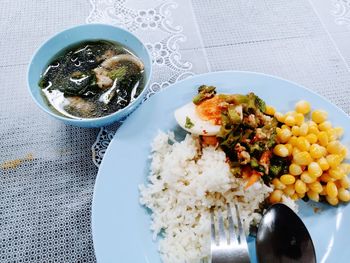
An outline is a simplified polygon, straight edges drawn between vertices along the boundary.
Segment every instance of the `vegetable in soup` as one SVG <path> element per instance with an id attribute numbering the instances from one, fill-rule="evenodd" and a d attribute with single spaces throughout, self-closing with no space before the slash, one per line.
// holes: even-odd
<path id="1" fill-rule="evenodd" d="M 45 70 L 42 75 L 39 84 L 43 95 L 50 108 L 56 112 L 67 117 L 74 118 L 95 118 L 109 115 L 125 107 L 138 97 L 144 87 L 144 65 L 140 59 L 124 46 L 118 43 L 101 40 L 96 41 L 86 41 L 72 46 L 59 53 L 52 61 Z"/>

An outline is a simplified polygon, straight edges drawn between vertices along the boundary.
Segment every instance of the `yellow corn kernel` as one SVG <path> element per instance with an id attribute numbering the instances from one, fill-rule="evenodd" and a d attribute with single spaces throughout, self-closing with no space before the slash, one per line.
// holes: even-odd
<path id="1" fill-rule="evenodd" d="M 276 112 L 275 111 L 274 116 L 279 122 L 284 122 L 284 120 L 285 116 L 281 113 L 280 112 Z"/>
<path id="2" fill-rule="evenodd" d="M 317 160 L 317 162 L 323 171 L 325 171 L 329 169 L 329 165 L 326 159 L 327 158 L 322 157 L 321 158 Z"/>
<path id="3" fill-rule="evenodd" d="M 281 126 L 281 129 L 285 129 L 290 130 L 290 127 L 288 125 L 284 124 Z"/>
<path id="4" fill-rule="evenodd" d="M 295 180 L 295 177 L 289 174 L 285 174 L 281 176 L 280 179 L 280 180 L 283 184 L 288 185 L 294 184 Z"/>
<path id="5" fill-rule="evenodd" d="M 299 126 L 301 126 L 303 124 L 304 120 L 304 115 L 301 113 L 296 113 L 294 117 L 295 119 L 295 124 Z"/>
<path id="6" fill-rule="evenodd" d="M 299 197 L 297 193 L 294 193 L 291 197 L 291 199 L 295 201 L 299 199 Z"/>
<path id="7" fill-rule="evenodd" d="M 324 172 L 319 178 L 320 181 L 327 183 L 331 181 L 334 181 L 335 179 L 331 177 L 328 173 Z"/>
<path id="8" fill-rule="evenodd" d="M 328 136 L 328 141 L 333 141 L 337 139 L 337 135 L 335 130 L 334 129 L 330 129 L 326 131 L 326 132 Z"/>
<path id="9" fill-rule="evenodd" d="M 299 131 L 299 135 L 302 136 L 306 136 L 308 134 L 308 130 L 309 130 L 308 124 L 304 123 L 300 126 Z"/>
<path id="10" fill-rule="evenodd" d="M 310 147 L 310 144 L 308 140 L 304 137 L 298 137 L 296 147 L 297 147 L 302 151 L 308 151 Z"/>
<path id="11" fill-rule="evenodd" d="M 348 156 L 348 151 L 346 147 L 344 145 L 341 150 L 340 154 L 343 158 L 347 158 Z"/>
<path id="12" fill-rule="evenodd" d="M 336 198 L 338 194 L 338 190 L 334 182 L 329 181 L 328 183 L 327 181 L 326 190 L 328 196 L 334 198 L 335 196 Z"/>
<path id="13" fill-rule="evenodd" d="M 342 137 L 343 133 L 344 133 L 344 129 L 341 127 L 335 127 L 334 130 L 338 138 Z"/>
<path id="14" fill-rule="evenodd" d="M 278 178 L 274 178 L 272 181 L 272 185 L 273 184 L 275 189 L 282 190 L 286 188 L 286 185 L 281 182 Z"/>
<path id="15" fill-rule="evenodd" d="M 297 137 L 296 136 L 292 136 L 289 140 L 288 143 L 292 145 L 292 146 L 296 146 L 297 141 Z"/>
<path id="16" fill-rule="evenodd" d="M 277 189 L 275 190 L 270 194 L 269 199 L 270 203 L 272 203 L 272 204 L 280 202 L 283 194 L 284 193 L 280 190 Z"/>
<path id="17" fill-rule="evenodd" d="M 295 111 L 299 113 L 306 114 L 310 112 L 311 108 L 311 107 L 310 103 L 304 100 L 300 100 L 302 101 L 297 102 L 295 106 Z"/>
<path id="18" fill-rule="evenodd" d="M 287 185 L 285 189 L 283 191 L 286 195 L 291 197 L 295 192 L 295 190 L 294 185 Z"/>
<path id="19" fill-rule="evenodd" d="M 289 154 L 288 149 L 285 145 L 281 144 L 279 144 L 275 146 L 273 150 L 273 153 L 278 156 L 283 157 L 287 157 Z"/>
<path id="20" fill-rule="evenodd" d="M 275 114 L 276 110 L 273 106 L 267 105 L 266 106 L 265 113 L 268 115 L 273 116 Z"/>
<path id="21" fill-rule="evenodd" d="M 319 131 L 317 127 L 318 126 L 312 126 L 308 128 L 308 134 L 315 134 L 317 136 L 319 132 Z"/>
<path id="22" fill-rule="evenodd" d="M 342 187 L 346 189 L 348 189 L 350 186 L 350 181 L 348 177 L 346 176 L 344 177 L 340 180 L 341 186 Z"/>
<path id="23" fill-rule="evenodd" d="M 338 167 L 334 168 L 332 168 L 328 170 L 328 174 L 333 178 L 338 180 L 339 179 L 343 178 L 345 175 L 345 173 L 343 173 L 342 169 L 341 169 Z"/>
<path id="24" fill-rule="evenodd" d="M 338 205 L 339 201 L 337 197 L 334 197 L 326 196 L 326 199 L 328 203 L 334 206 Z"/>
<path id="25" fill-rule="evenodd" d="M 295 111 L 289 111 L 284 114 L 286 118 L 288 116 L 293 116 L 294 117 L 296 113 Z"/>
<path id="26" fill-rule="evenodd" d="M 326 189 L 326 187 L 324 184 L 322 187 L 322 191 L 318 194 L 320 195 L 325 196 L 327 195 Z"/>
<path id="27" fill-rule="evenodd" d="M 307 165 L 312 162 L 312 159 L 309 153 L 305 151 L 304 151 L 294 154 L 293 152 L 293 159 L 294 163 L 295 163 L 299 165 Z"/>
<path id="28" fill-rule="evenodd" d="M 301 199 L 305 197 L 306 192 L 304 193 L 297 193 L 299 199 Z"/>
<path id="29" fill-rule="evenodd" d="M 328 116 L 328 113 L 326 111 L 322 110 L 314 110 L 311 115 L 312 120 L 318 124 L 323 122 L 327 120 Z"/>
<path id="30" fill-rule="evenodd" d="M 288 129 L 286 128 L 282 128 L 282 129 L 277 131 L 277 137 L 278 141 L 284 143 L 288 142 L 288 141 L 291 137 L 292 136 L 292 132 Z"/>
<path id="31" fill-rule="evenodd" d="M 312 158 L 317 159 L 322 157 L 327 153 L 325 148 L 324 147 L 317 144 L 312 144 L 310 147 L 309 151 Z"/>
<path id="32" fill-rule="evenodd" d="M 310 189 L 307 193 L 307 195 L 309 198 L 310 199 L 316 202 L 319 202 L 319 195 L 318 193 L 311 190 Z"/>
<path id="33" fill-rule="evenodd" d="M 300 130 L 299 126 L 293 126 L 291 130 L 292 131 L 292 135 L 297 136 L 299 136 L 299 130 Z"/>
<path id="34" fill-rule="evenodd" d="M 349 202 L 350 200 L 350 195 L 349 191 L 343 188 L 339 188 L 341 189 L 338 189 L 338 199 L 344 202 Z"/>
<path id="35" fill-rule="evenodd" d="M 291 127 L 291 126 L 295 125 L 296 122 L 294 116 L 289 115 L 285 117 L 284 123 L 287 125 Z"/>
<path id="36" fill-rule="evenodd" d="M 323 172 L 321 168 L 317 162 L 311 162 L 308 166 L 308 172 L 310 175 L 310 176 L 315 178 L 321 176 Z"/>
<path id="37" fill-rule="evenodd" d="M 327 147 L 327 151 L 332 154 L 337 154 L 341 153 L 341 151 L 343 147 L 339 141 L 335 140 L 336 141 L 332 141 L 328 143 Z"/>
<path id="38" fill-rule="evenodd" d="M 317 123 L 311 120 L 310 119 L 307 123 L 309 128 L 312 127 L 318 127 Z"/>
<path id="39" fill-rule="evenodd" d="M 295 185 L 295 189 L 298 194 L 303 194 L 307 191 L 306 186 L 306 185 L 302 180 L 298 179 L 297 181 L 296 179 Z"/>
<path id="40" fill-rule="evenodd" d="M 299 175 L 303 172 L 301 166 L 294 163 L 292 163 L 289 167 L 289 173 L 295 176 L 298 175 Z"/>
<path id="41" fill-rule="evenodd" d="M 294 147 L 292 151 L 292 154 L 293 156 L 301 152 L 297 147 Z"/>
<path id="42" fill-rule="evenodd" d="M 293 146 L 290 144 L 289 143 L 285 144 L 285 145 L 288 150 L 288 155 L 291 155 L 292 154 Z"/>
<path id="43" fill-rule="evenodd" d="M 309 173 L 310 172 L 305 171 L 301 174 L 300 178 L 303 182 L 308 184 L 312 183 L 316 181 L 316 177 L 312 177 Z"/>
<path id="44" fill-rule="evenodd" d="M 343 158 L 342 156 L 335 154 L 330 154 L 326 156 L 326 159 L 331 168 L 335 168 L 342 162 Z"/>
<path id="45" fill-rule="evenodd" d="M 348 163 L 341 163 L 339 166 L 340 170 L 341 168 L 342 170 L 345 174 L 349 174 L 350 172 L 350 164 Z"/>
<path id="46" fill-rule="evenodd" d="M 309 189 L 317 193 L 321 193 L 323 189 L 323 188 L 320 182 L 316 181 L 314 182 L 313 182 L 309 184 L 308 185 Z"/>
<path id="47" fill-rule="evenodd" d="M 329 141 L 327 132 L 323 131 L 322 131 L 318 133 L 318 140 L 320 144 L 321 145 L 326 147 L 328 145 L 328 141 Z"/>
<path id="48" fill-rule="evenodd" d="M 310 134 L 306 135 L 306 139 L 312 144 L 316 143 L 318 139 L 317 135 L 316 135 L 312 133 L 308 133 Z"/>
<path id="49" fill-rule="evenodd" d="M 325 121 L 321 123 L 318 125 L 319 130 L 322 131 L 326 131 L 332 128 L 332 125 L 330 121 Z"/>

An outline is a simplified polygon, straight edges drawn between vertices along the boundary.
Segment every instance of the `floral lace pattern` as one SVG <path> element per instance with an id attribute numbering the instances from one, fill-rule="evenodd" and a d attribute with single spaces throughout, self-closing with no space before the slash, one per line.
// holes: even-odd
<path id="1" fill-rule="evenodd" d="M 100 166 L 99 165 L 101 162 L 106 150 L 114 135 L 114 133 L 112 132 L 108 132 L 108 130 L 102 127 L 98 135 L 98 140 L 96 141 L 95 142 L 92 147 L 93 151 L 92 150 L 93 157 L 93 161 L 96 166 Z"/>
<path id="2" fill-rule="evenodd" d="M 140 28 L 145 29 L 151 28 L 152 29 L 156 29 L 159 24 L 159 23 L 161 20 L 161 16 L 158 14 L 157 14 L 155 9 L 151 9 L 149 10 L 142 10 L 138 12 L 138 16 L 136 17 L 135 21 L 139 24 Z"/>
<path id="3" fill-rule="evenodd" d="M 151 55 L 153 60 L 152 62 L 159 65 L 163 65 L 165 64 L 165 60 L 169 55 L 169 54 L 168 50 L 164 48 L 163 44 L 159 42 L 153 44 L 149 43 L 146 46 L 148 49 Z"/>
<path id="4" fill-rule="evenodd" d="M 350 30 L 350 0 L 333 0 L 334 8 L 334 9 L 331 13 L 335 18 L 335 23 L 339 25 L 344 25 L 348 27 Z"/>
<path id="5" fill-rule="evenodd" d="M 188 39 L 184 32 L 184 27 L 188 24 L 195 24 L 194 17 L 190 18 L 194 21 L 192 23 L 187 19 L 187 23 L 182 25 L 174 22 L 175 13 L 176 13 L 179 6 L 187 5 L 187 8 L 192 8 L 189 2 L 180 0 L 176 1 L 154 0 L 145 1 L 135 0 L 129 2 L 125 0 L 91 0 L 93 9 L 87 19 L 87 23 L 106 23 L 122 27 L 136 34 L 144 42 L 152 57 L 153 75 L 151 81 L 145 100 L 157 92 L 177 81 L 198 73 L 206 72 L 208 69 L 196 68 L 188 57 L 184 59 L 182 49 Z M 107 147 L 119 125 L 117 128 L 106 127 L 101 129 L 95 142 L 92 147 L 93 162 L 98 166 L 100 164 Z M 198 60 L 198 57 L 203 60 L 201 64 L 207 64 L 205 55 L 197 56 L 193 55 L 193 60 Z M 200 38 L 199 32 L 191 32 L 191 40 L 195 37 Z M 196 52 L 202 52 L 197 46 Z"/>

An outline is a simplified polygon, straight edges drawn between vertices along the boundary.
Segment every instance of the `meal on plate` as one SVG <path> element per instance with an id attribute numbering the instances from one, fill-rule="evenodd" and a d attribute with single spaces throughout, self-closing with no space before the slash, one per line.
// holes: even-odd
<path id="1" fill-rule="evenodd" d="M 253 93 L 245 94 L 216 94 L 216 87 L 201 85 L 193 100 L 175 111 L 175 118 L 179 125 L 188 132 L 184 140 L 176 140 L 173 132 L 159 132 L 152 144 L 151 166 L 147 184 L 140 186 L 140 202 L 152 211 L 152 220 L 151 229 L 154 233 L 154 239 L 160 234 L 159 249 L 163 262 L 167 263 L 198 262 L 210 254 L 210 208 L 224 206 L 228 203 L 238 204 L 246 233 L 248 233 L 258 225 L 264 210 L 269 204 L 280 202 L 284 203 L 293 209 L 297 210 L 296 200 L 301 199 L 305 201 L 326 202 L 332 205 L 350 201 L 350 182 L 347 175 L 350 171 L 350 165 L 344 162 L 348 150 L 339 141 L 343 133 L 342 127 L 334 127 L 327 119 L 327 112 L 320 110 L 311 111 L 311 105 L 306 101 L 299 101 L 295 106 L 295 110 L 283 114 L 278 112 Z"/>
<path id="2" fill-rule="evenodd" d="M 140 59 L 124 46 L 118 43 L 103 40 L 95 41 L 82 42 L 68 48 L 57 55 L 43 72 L 39 83 L 44 99 L 52 109 L 64 116 L 72 118 L 93 118 L 105 116 L 113 113 L 125 107 L 133 101 L 141 92 L 144 87 L 143 79 L 144 70 L 144 66 Z"/>

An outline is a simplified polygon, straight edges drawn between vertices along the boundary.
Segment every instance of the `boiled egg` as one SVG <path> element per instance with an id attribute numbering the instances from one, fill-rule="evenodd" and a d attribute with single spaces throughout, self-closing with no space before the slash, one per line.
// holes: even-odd
<path id="1" fill-rule="evenodd" d="M 216 135 L 220 132 L 221 115 L 220 100 L 218 96 L 212 98 L 204 101 L 198 105 L 191 102 L 179 108 L 174 112 L 175 118 L 179 125 L 185 130 L 193 134 L 198 135 L 204 135 L 209 136 Z"/>

